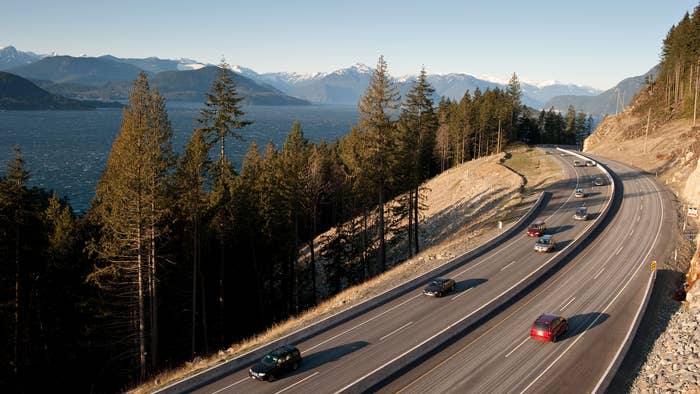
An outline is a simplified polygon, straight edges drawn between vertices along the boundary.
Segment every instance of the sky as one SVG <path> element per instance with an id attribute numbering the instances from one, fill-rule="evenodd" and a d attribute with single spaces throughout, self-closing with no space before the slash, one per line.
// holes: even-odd
<path id="1" fill-rule="evenodd" d="M 429 74 L 463 73 L 507 81 L 514 71 L 522 81 L 534 82 L 557 81 L 607 89 L 625 78 L 643 74 L 658 62 L 662 42 L 670 27 L 698 5 L 698 0 L 690 0 L 480 1 L 309 0 L 279 1 L 262 0 L 198 1 L 162 0 L 76 1 L 0 0 L 0 47 L 11 45 L 22 51 L 71 55 L 134 57 L 185 58 L 216 64 L 224 56 L 229 64 L 248 67 L 260 73 L 284 71 L 304 73 L 333 71 L 359 62 L 373 67 L 383 54 L 392 75 L 416 74 L 424 66 Z"/>

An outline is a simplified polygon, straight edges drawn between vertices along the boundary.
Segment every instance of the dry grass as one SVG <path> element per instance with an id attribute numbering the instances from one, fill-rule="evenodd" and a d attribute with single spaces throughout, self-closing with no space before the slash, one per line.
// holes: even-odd
<path id="1" fill-rule="evenodd" d="M 209 357 L 196 359 L 178 368 L 161 373 L 150 381 L 130 392 L 137 393 L 149 393 L 163 386 L 227 361 L 264 344 L 275 340 L 382 293 L 387 289 L 409 281 L 488 241 L 500 231 L 497 225 L 498 221 L 502 221 L 505 229 L 523 215 L 535 200 L 538 192 L 561 177 L 561 171 L 553 160 L 536 149 L 518 148 L 505 163 L 510 170 L 498 164 L 498 157 L 492 156 L 462 164 L 432 179 L 427 183 L 429 207 L 422 222 L 423 226 L 434 230 L 449 225 L 451 232 L 422 239 L 424 250 L 415 257 L 362 284 L 349 288 L 325 301 L 314 308 L 271 327 L 266 331 L 238 343 Z M 486 199 L 479 196 L 491 196 Z"/>

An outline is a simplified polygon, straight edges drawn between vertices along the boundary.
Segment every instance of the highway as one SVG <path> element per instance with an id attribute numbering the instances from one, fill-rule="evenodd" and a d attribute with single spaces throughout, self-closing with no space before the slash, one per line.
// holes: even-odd
<path id="1" fill-rule="evenodd" d="M 379 306 L 368 312 L 299 343 L 291 343 L 300 349 L 304 360 L 298 370 L 279 377 L 272 383 L 255 381 L 247 376 L 247 367 L 197 389 L 197 393 L 322 393 L 348 391 L 350 386 L 430 338 L 453 322 L 475 313 L 530 275 L 540 275 L 539 268 L 548 261 L 593 223 L 593 221 L 573 221 L 572 216 L 583 200 L 573 197 L 576 187 L 584 187 L 590 194 L 584 199 L 591 215 L 596 217 L 609 199 L 610 185 L 592 187 L 592 179 L 602 174 L 596 167 L 572 167 L 573 158 L 551 154 L 553 158 L 561 163 L 565 178 L 548 189 L 553 195 L 533 220 L 546 220 L 549 229 L 557 238 L 557 253 L 539 254 L 533 251 L 535 239 L 524 236 L 524 229 L 481 256 L 465 262 L 445 276 L 454 278 L 457 282 L 456 291 L 442 298 L 431 298 L 422 295 L 421 289 L 413 290 Z M 526 333 L 520 329 L 511 335 L 519 337 Z M 568 307 L 573 309 L 579 304 L 573 301 Z M 399 379 L 391 384 L 401 384 Z M 416 392 L 425 390 L 416 388 Z"/>
<path id="2" fill-rule="evenodd" d="M 673 229 L 674 212 L 666 195 L 652 178 L 624 165 L 600 158 L 621 179 L 624 191 L 622 203 L 613 221 L 580 253 L 544 282 L 485 323 L 472 330 L 388 383 L 378 391 L 389 393 L 580 393 L 599 392 L 604 389 L 602 379 L 624 340 L 642 303 L 651 276 L 650 261 L 663 257 Z M 535 318 L 545 312 L 563 315 L 569 322 L 569 332 L 556 343 L 543 343 L 529 339 L 529 330 Z"/>

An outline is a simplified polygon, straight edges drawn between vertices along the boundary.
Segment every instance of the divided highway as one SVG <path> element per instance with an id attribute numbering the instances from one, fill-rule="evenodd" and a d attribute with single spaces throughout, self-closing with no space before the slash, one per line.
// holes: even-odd
<path id="1" fill-rule="evenodd" d="M 455 279 L 457 283 L 455 292 L 439 299 L 424 297 L 420 289 L 410 291 L 365 313 L 299 343 L 291 343 L 302 352 L 304 360 L 299 369 L 283 376 L 271 383 L 255 381 L 248 377 L 247 367 L 197 389 L 198 393 L 306 393 L 313 392 L 322 393 L 355 390 L 353 385 L 411 349 L 430 339 L 450 324 L 482 309 L 507 292 L 529 275 L 539 275 L 539 269 L 593 224 L 594 220 L 579 222 L 571 218 L 582 201 L 572 195 L 577 187 L 583 187 L 590 195 L 584 199 L 591 215 L 595 218 L 610 199 L 610 185 L 592 187 L 593 178 L 601 176 L 599 169 L 592 167 L 572 167 L 572 158 L 551 154 L 561 163 L 565 173 L 564 180 L 550 187 L 551 199 L 533 220 L 546 220 L 549 230 L 557 236 L 557 253 L 539 254 L 533 251 L 535 239 L 524 236 L 524 229 L 481 256 L 465 262 L 445 276 Z M 435 386 L 428 384 L 432 392 Z M 517 332 L 518 337 L 525 332 Z"/>
<path id="2" fill-rule="evenodd" d="M 600 392 L 606 389 L 605 377 L 615 372 L 615 361 L 631 331 L 653 278 L 649 262 L 663 256 L 673 229 L 674 214 L 668 198 L 652 178 L 622 164 L 601 159 L 620 178 L 624 191 L 622 203 L 613 221 L 580 253 L 540 285 L 494 317 L 382 387 L 379 392 L 423 393 L 432 392 L 518 393 L 541 392 L 579 393 Z M 569 332 L 556 343 L 542 343 L 529 339 L 529 330 L 535 318 L 545 312 L 562 315 L 569 320 Z"/>

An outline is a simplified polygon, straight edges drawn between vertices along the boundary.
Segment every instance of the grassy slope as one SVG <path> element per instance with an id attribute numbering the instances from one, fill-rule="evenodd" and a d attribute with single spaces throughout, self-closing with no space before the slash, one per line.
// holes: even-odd
<path id="1" fill-rule="evenodd" d="M 177 369 L 165 372 L 131 392 L 138 393 L 150 392 L 159 387 L 233 358 L 262 344 L 276 339 L 379 294 L 387 289 L 410 280 L 489 240 L 497 234 L 497 221 L 504 221 L 504 228 L 523 215 L 534 201 L 541 190 L 561 178 L 562 173 L 558 165 L 548 156 L 535 149 L 519 147 L 505 163 L 509 170 L 498 164 L 498 157 L 492 156 L 460 165 L 430 180 L 426 185 L 429 189 L 428 202 L 430 208 L 421 224 L 427 226 L 432 223 L 436 228 L 446 224 L 461 220 L 460 225 L 452 228 L 450 233 L 424 239 L 424 249 L 418 256 L 395 267 L 363 284 L 349 288 L 325 301 L 313 309 L 273 326 L 265 332 L 238 343 L 209 357 L 191 361 Z M 463 214 L 477 209 L 479 217 L 473 217 Z M 490 195 L 489 199 L 475 197 Z M 489 193 L 498 188 L 499 193 Z"/>

